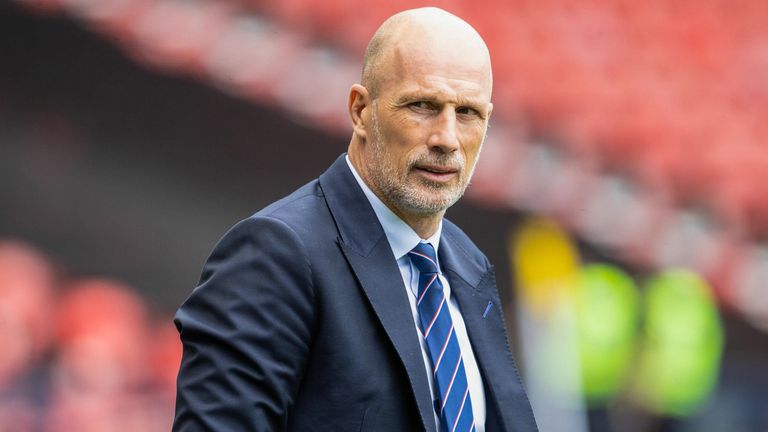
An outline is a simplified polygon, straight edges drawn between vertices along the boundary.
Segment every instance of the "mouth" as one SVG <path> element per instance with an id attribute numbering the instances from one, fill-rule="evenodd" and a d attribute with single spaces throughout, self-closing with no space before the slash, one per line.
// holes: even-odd
<path id="1" fill-rule="evenodd" d="M 458 169 L 446 166 L 434 165 L 418 165 L 414 166 L 414 170 L 424 177 L 434 182 L 443 183 L 449 181 L 457 175 L 459 171 Z"/>

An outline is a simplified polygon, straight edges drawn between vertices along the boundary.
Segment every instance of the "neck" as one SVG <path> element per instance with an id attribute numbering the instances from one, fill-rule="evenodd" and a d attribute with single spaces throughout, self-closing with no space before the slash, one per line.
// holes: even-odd
<path id="1" fill-rule="evenodd" d="M 434 214 L 429 214 L 425 215 L 421 214 L 417 215 L 403 212 L 381 197 L 377 194 L 387 207 L 415 231 L 421 239 L 427 239 L 436 233 L 444 214 L 444 211 Z"/>

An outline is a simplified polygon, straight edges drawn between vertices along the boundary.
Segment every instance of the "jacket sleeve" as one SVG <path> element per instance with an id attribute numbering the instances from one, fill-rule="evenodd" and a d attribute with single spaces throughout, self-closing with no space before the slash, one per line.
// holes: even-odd
<path id="1" fill-rule="evenodd" d="M 288 419 L 308 357 L 314 316 L 312 277 L 307 251 L 298 235 L 284 222 L 268 217 L 255 216 L 239 223 L 226 234 L 215 248 L 204 268 L 200 284 L 177 312 L 175 320 L 183 345 L 183 356 L 177 381 L 177 394 L 173 431 L 281 431 L 286 429 Z"/>

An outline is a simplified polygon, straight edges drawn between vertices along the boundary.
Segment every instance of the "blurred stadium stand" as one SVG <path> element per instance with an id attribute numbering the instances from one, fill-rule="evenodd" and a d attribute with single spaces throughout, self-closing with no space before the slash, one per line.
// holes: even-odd
<path id="1" fill-rule="evenodd" d="M 0 240 L 0 333 L 13 349 L 0 356 L 0 430 L 16 424 L 16 430 L 168 430 L 173 400 L 173 380 L 180 353 L 169 316 L 195 284 L 201 264 L 219 235 L 232 223 L 314 177 L 346 147 L 348 136 L 345 102 L 348 86 L 358 79 L 361 53 L 376 26 L 392 13 L 424 2 L 374 0 L 364 5 L 348 0 L 18 0 L 0 3 Z M 673 413 L 637 402 L 630 384 L 596 406 L 584 406 L 589 431 L 768 431 L 768 334 L 768 201 L 763 190 L 768 177 L 768 125 L 768 3 L 761 0 L 635 1 L 498 0 L 483 2 L 453 0 L 439 3 L 474 24 L 487 40 L 494 57 L 494 117 L 485 149 L 467 198 L 448 212 L 497 263 L 500 288 L 511 315 L 526 315 L 525 293 L 504 238 L 517 235 L 529 215 L 548 217 L 574 241 L 574 271 L 589 263 L 608 263 L 632 276 L 644 296 L 646 279 L 667 269 L 682 267 L 697 273 L 713 288 L 726 340 L 715 390 L 689 413 Z M 509 322 L 517 352 L 532 350 L 519 335 L 529 324 Z"/>

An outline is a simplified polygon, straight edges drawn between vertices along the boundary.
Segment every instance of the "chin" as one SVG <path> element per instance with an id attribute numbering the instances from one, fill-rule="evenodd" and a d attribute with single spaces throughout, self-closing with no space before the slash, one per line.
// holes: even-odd
<path id="1" fill-rule="evenodd" d="M 439 195 L 441 196 L 436 197 L 434 191 L 427 194 L 422 194 L 418 197 L 413 197 L 414 199 L 408 205 L 412 212 L 419 214 L 429 215 L 443 212 L 453 205 L 460 197 L 453 194 Z"/>

